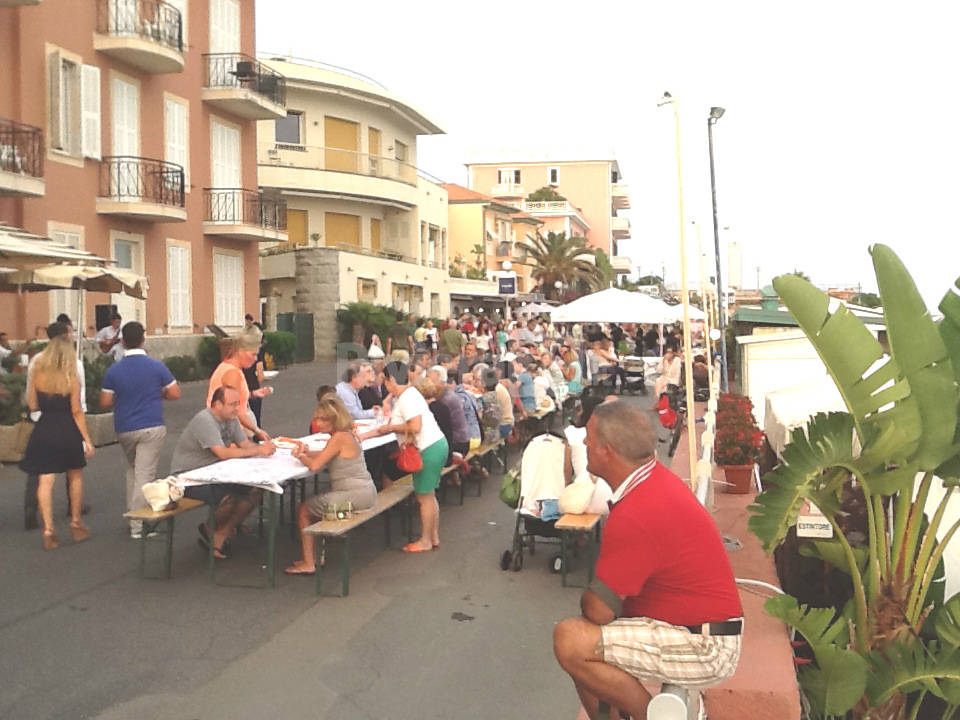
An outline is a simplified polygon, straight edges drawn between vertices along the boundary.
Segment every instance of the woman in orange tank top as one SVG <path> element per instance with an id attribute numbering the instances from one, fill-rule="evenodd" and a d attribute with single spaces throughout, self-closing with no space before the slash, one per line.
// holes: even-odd
<path id="1" fill-rule="evenodd" d="M 220 344 L 222 360 L 210 377 L 206 403 L 209 408 L 211 399 L 216 389 L 222 386 L 233 388 L 241 394 L 242 409 L 237 418 L 246 431 L 255 437 L 265 441 L 270 440 L 270 435 L 258 427 L 248 401 L 251 395 L 262 397 L 270 393 L 271 389 L 267 387 L 250 392 L 242 370 L 251 366 L 256 360 L 260 342 L 258 337 L 251 333 L 244 333 L 236 337 L 222 340 Z"/>

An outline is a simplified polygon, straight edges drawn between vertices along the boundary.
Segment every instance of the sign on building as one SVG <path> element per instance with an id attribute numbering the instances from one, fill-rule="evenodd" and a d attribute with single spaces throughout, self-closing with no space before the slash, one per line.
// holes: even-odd
<path id="1" fill-rule="evenodd" d="M 516 276 L 500 276 L 498 279 L 499 294 L 504 295 L 511 295 L 516 294 Z"/>

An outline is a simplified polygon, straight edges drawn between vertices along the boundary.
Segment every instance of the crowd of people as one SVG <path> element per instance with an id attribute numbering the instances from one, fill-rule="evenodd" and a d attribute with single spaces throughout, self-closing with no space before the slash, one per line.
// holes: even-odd
<path id="1" fill-rule="evenodd" d="M 445 467 L 458 466 L 462 473 L 487 472 L 469 462 L 470 450 L 512 438 L 519 423 L 530 414 L 563 406 L 579 398 L 576 423 L 564 431 L 568 453 L 565 475 L 593 477 L 599 512 L 608 515 L 594 581 L 581 600 L 582 615 L 557 624 L 554 639 L 555 656 L 573 682 L 591 718 L 607 705 L 641 718 L 651 697 L 637 680 L 652 679 L 700 688 L 715 684 L 733 673 L 739 656 L 742 613 L 730 565 L 712 519 L 675 475 L 656 460 L 656 435 L 644 410 L 612 394 L 623 385 L 621 358 L 627 353 L 661 354 L 659 385 L 680 382 L 679 335 L 641 326 L 555 325 L 537 318 L 507 323 L 466 316 L 434 328 L 430 320 L 411 326 L 400 316 L 383 349 L 377 336 L 370 337 L 370 357 L 350 362 L 336 386 L 320 385 L 308 430 L 327 439 L 320 451 L 294 440 L 291 453 L 309 472 L 327 471 L 329 487 L 298 506 L 301 554 L 284 572 L 294 576 L 316 573 L 314 539 L 301 531 L 340 505 L 359 513 L 374 507 L 378 492 L 407 474 L 400 459 L 405 451 L 416 450 L 420 464 L 411 476 L 420 517 L 420 537 L 402 548 L 407 554 L 434 551 L 440 546 L 440 512 L 436 495 Z M 83 366 L 76 354 L 69 317 L 47 327 L 48 344 L 28 365 L 26 399 L 35 424 L 19 467 L 27 474 L 27 511 L 40 512 L 45 550 L 60 546 L 51 508 L 56 475 L 67 475 L 69 528 L 75 543 L 91 534 L 83 521 L 83 468 L 95 451 L 85 420 Z M 270 457 L 278 447 L 263 426 L 256 402 L 272 392 L 263 382 L 262 333 L 251 318 L 243 332 L 221 341 L 221 362 L 209 377 L 205 406 L 197 411 L 178 438 L 170 467 L 174 475 L 232 458 Z M 126 507 L 129 512 L 147 506 L 140 488 L 154 479 L 166 432 L 162 403 L 180 398 L 180 388 L 167 367 L 144 352 L 144 326 L 115 318 L 98 342 L 101 351 L 117 357 L 104 376 L 98 404 L 114 410 L 115 430 L 126 461 Z M 199 542 L 222 561 L 230 557 L 231 541 L 261 499 L 262 491 L 248 485 L 212 483 L 186 487 L 185 494 L 214 507 L 214 524 L 198 526 Z M 613 380 L 602 393 L 584 394 L 589 382 Z M 138 538 L 151 529 L 131 521 L 130 536 Z M 363 442 L 387 434 L 397 439 L 385 444 Z M 0 333 L 0 347 L 12 353 L 7 337 Z"/>

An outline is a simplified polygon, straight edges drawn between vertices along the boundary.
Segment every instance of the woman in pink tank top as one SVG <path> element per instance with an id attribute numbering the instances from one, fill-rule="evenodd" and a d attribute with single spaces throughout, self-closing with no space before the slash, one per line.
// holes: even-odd
<path id="1" fill-rule="evenodd" d="M 249 406 L 250 391 L 243 373 L 244 369 L 251 366 L 256 360 L 260 342 L 258 337 L 251 333 L 244 333 L 236 337 L 222 340 L 220 344 L 222 361 L 215 369 L 210 378 L 206 403 L 209 408 L 213 394 L 217 388 L 224 386 L 232 388 L 240 393 L 243 407 L 237 418 L 248 433 L 264 441 L 270 440 L 270 436 L 263 430 L 257 427 L 253 413 Z M 262 388 L 252 392 L 257 397 L 262 397 L 270 393 L 270 388 Z"/>

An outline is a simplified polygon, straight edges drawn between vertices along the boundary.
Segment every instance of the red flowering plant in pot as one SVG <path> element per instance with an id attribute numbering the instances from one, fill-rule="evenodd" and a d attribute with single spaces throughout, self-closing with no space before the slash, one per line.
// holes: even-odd
<path id="1" fill-rule="evenodd" d="M 726 492 L 745 494 L 750 491 L 754 464 L 760 453 L 764 437 L 753 414 L 753 405 L 748 397 L 732 393 L 722 393 L 718 400 L 714 449 L 714 461 L 723 468 L 727 483 Z"/>

